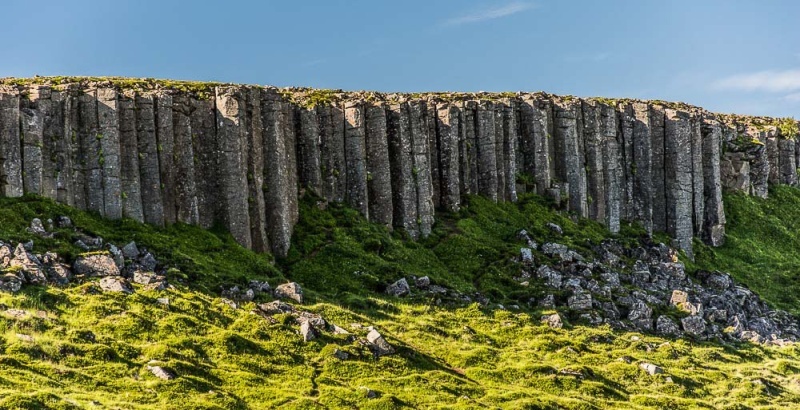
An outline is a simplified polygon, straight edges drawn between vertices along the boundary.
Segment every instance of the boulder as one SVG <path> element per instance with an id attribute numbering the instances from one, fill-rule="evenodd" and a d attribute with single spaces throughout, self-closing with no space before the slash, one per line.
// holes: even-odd
<path id="1" fill-rule="evenodd" d="M 302 289 L 298 283 L 294 282 L 291 282 L 280 285 L 275 288 L 275 296 L 282 299 L 288 299 L 293 300 L 301 304 L 303 303 L 303 293 Z"/>
<path id="2" fill-rule="evenodd" d="M 562 227 L 554 223 L 547 223 L 547 228 L 551 230 L 554 233 L 558 235 L 563 235 L 563 231 Z"/>
<path id="3" fill-rule="evenodd" d="M 376 357 L 379 357 L 392 354 L 396 351 L 385 339 L 377 330 L 373 329 L 367 334 L 367 341 L 370 349 Z"/>
<path id="4" fill-rule="evenodd" d="M 302 337 L 304 342 L 308 342 L 316 338 L 316 334 L 315 330 L 310 321 L 306 320 L 302 320 L 300 327 L 300 333 Z"/>
<path id="5" fill-rule="evenodd" d="M 156 377 L 163 380 L 171 380 L 175 378 L 175 374 L 168 370 L 160 366 L 155 366 L 147 365 L 146 368 L 149 371 Z"/>
<path id="6" fill-rule="evenodd" d="M 532 249 L 528 248 L 521 248 L 520 251 L 520 261 L 524 264 L 528 266 L 532 266 L 534 263 L 534 257 L 532 251 Z"/>
<path id="7" fill-rule="evenodd" d="M 399 297 L 404 296 L 410 294 L 410 288 L 408 283 L 405 278 L 402 278 L 390 285 L 386 289 L 386 293 L 392 296 Z"/>
<path id="8" fill-rule="evenodd" d="M 691 335 L 697 337 L 703 336 L 706 330 L 706 321 L 702 317 L 698 316 L 689 316 L 682 319 L 681 318 L 681 322 L 683 329 L 686 333 Z"/>
<path id="9" fill-rule="evenodd" d="M 139 254 L 139 250 L 135 242 L 132 241 L 122 247 L 121 251 L 125 258 L 129 259 L 133 259 L 138 258 Z"/>
<path id="10" fill-rule="evenodd" d="M 650 375 L 662 374 L 664 370 L 660 367 L 656 365 L 649 363 L 644 362 L 639 364 L 639 367 L 643 370 Z"/>
<path id="11" fill-rule="evenodd" d="M 563 328 L 563 321 L 558 313 L 547 315 L 543 315 L 541 318 L 542 323 L 546 324 L 551 328 L 555 329 L 559 329 Z"/>
<path id="12" fill-rule="evenodd" d="M 73 271 L 77 274 L 91 276 L 120 276 L 120 271 L 113 259 L 108 253 L 102 253 L 100 254 L 91 254 L 79 256 L 73 264 Z"/>
<path id="13" fill-rule="evenodd" d="M 656 331 L 660 334 L 670 336 L 679 336 L 681 333 L 679 326 L 670 318 L 666 316 L 662 315 L 656 319 Z"/>
<path id="14" fill-rule="evenodd" d="M 415 281 L 415 285 L 417 288 L 424 289 L 428 288 L 431 284 L 431 279 L 427 276 L 421 276 L 423 277 L 416 278 Z"/>
<path id="15" fill-rule="evenodd" d="M 592 297 L 590 293 L 586 292 L 581 292 L 573 295 L 568 298 L 568 304 L 569 308 L 574 310 L 581 311 L 592 310 Z"/>

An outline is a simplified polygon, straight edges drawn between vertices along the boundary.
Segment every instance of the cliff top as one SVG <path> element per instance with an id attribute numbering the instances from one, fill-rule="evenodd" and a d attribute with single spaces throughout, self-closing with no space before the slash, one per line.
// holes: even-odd
<path id="1" fill-rule="evenodd" d="M 20 78 L 12 77 L 0 78 L 0 85 L 24 87 L 39 85 L 55 87 L 65 87 L 71 85 L 81 88 L 98 87 L 111 87 L 121 91 L 173 91 L 186 92 L 202 99 L 212 98 L 215 87 L 230 86 L 264 87 L 278 92 L 296 104 L 308 107 L 343 102 L 347 100 L 362 100 L 378 103 L 400 103 L 412 100 L 424 100 L 436 102 L 452 102 L 479 101 L 507 102 L 517 100 L 548 100 L 565 103 L 575 100 L 590 102 L 613 106 L 641 103 L 650 104 L 683 111 L 698 112 L 713 116 L 726 125 L 734 127 L 748 127 L 757 131 L 772 131 L 782 136 L 795 135 L 800 134 L 800 123 L 792 117 L 785 118 L 724 113 L 714 113 L 701 107 L 683 102 L 626 98 L 590 97 L 578 97 L 570 95 L 556 95 L 540 91 L 534 92 L 408 92 L 347 91 L 339 89 L 319 89 L 307 87 L 278 87 L 229 83 L 209 81 L 199 81 L 122 77 L 66 76 L 36 76 L 28 78 Z"/>

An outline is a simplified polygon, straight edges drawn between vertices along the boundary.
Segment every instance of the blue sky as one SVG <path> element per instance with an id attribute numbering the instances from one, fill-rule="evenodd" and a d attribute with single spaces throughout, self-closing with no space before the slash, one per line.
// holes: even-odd
<path id="1" fill-rule="evenodd" d="M 388 91 L 542 91 L 583 96 L 630 97 L 686 101 L 717 111 L 800 117 L 800 1 L 651 0 L 584 1 L 574 0 L 428 0 L 380 1 L 376 0 L 236 1 L 103 1 L 5 0 L 2 6 L 3 22 L 0 26 L 0 76 L 65 75 L 110 75 L 222 81 L 244 83 Z"/>

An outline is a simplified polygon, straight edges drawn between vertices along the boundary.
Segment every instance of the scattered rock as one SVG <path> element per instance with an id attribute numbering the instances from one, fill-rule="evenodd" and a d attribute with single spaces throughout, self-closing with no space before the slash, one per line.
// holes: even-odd
<path id="1" fill-rule="evenodd" d="M 300 327 L 300 333 L 303 338 L 303 342 L 308 342 L 316 338 L 316 333 L 314 328 L 311 324 L 311 322 L 307 320 L 302 320 Z"/>
<path id="2" fill-rule="evenodd" d="M 377 330 L 373 329 L 367 334 L 367 341 L 371 350 L 375 355 L 377 357 L 393 354 L 395 350 L 385 339 Z"/>
<path id="3" fill-rule="evenodd" d="M 108 250 L 118 268 L 121 269 L 124 267 L 124 256 L 122 252 L 119 248 L 112 244 L 108 244 Z"/>
<path id="4" fill-rule="evenodd" d="M 706 330 L 706 321 L 702 317 L 696 316 L 689 316 L 681 319 L 682 326 L 684 331 L 689 334 L 693 336 L 698 337 L 703 336 Z"/>
<path id="5" fill-rule="evenodd" d="M 167 308 L 170 304 L 170 299 L 167 297 L 156 298 L 156 302 L 164 306 L 167 306 Z"/>
<path id="6" fill-rule="evenodd" d="M 410 288 L 408 283 L 405 278 L 402 278 L 390 285 L 386 289 L 386 293 L 392 296 L 399 297 L 404 296 L 410 294 Z"/>
<path id="7" fill-rule="evenodd" d="M 534 250 L 538 249 L 538 244 L 532 239 L 527 231 L 523 229 L 518 232 L 517 237 L 520 240 L 525 242 L 528 247 Z"/>
<path id="8" fill-rule="evenodd" d="M 39 218 L 34 218 L 31 222 L 30 227 L 26 230 L 33 234 L 43 237 L 52 237 L 52 235 L 47 232 L 42 222 Z"/>
<path id="9" fill-rule="evenodd" d="M 72 223 L 71 219 L 67 216 L 57 216 L 55 219 L 55 223 L 56 227 L 61 228 L 71 228 L 73 224 Z"/>
<path id="10" fill-rule="evenodd" d="M 349 358 L 349 354 L 339 349 L 335 349 L 332 355 L 336 358 L 340 360 L 348 360 Z"/>
<path id="11" fill-rule="evenodd" d="M 656 331 L 661 334 L 669 336 L 677 336 L 681 334 L 681 331 L 678 325 L 670 318 L 666 316 L 662 315 L 656 319 Z"/>
<path id="12" fill-rule="evenodd" d="M 133 293 L 133 289 L 131 287 L 129 283 L 125 278 L 117 276 L 105 276 L 99 281 L 99 285 L 102 290 L 108 292 L 119 292 L 129 294 Z"/>
<path id="13" fill-rule="evenodd" d="M 281 301 L 273 301 L 268 303 L 259 304 L 258 307 L 260 310 L 268 315 L 272 315 L 286 313 L 295 313 L 296 310 L 293 306 Z"/>
<path id="14" fill-rule="evenodd" d="M 109 254 L 104 252 L 100 254 L 91 254 L 83 256 L 79 256 L 75 261 L 73 265 L 73 269 L 76 274 L 91 276 L 116 276 L 120 275 L 120 271 L 116 264 Z"/>
<path id="15" fill-rule="evenodd" d="M 249 284 L 249 288 L 253 290 L 256 293 L 268 293 L 272 290 L 268 282 L 264 281 L 252 280 L 250 280 Z"/>
<path id="16" fill-rule="evenodd" d="M 34 339 L 32 336 L 24 334 L 20 334 L 18 333 L 14 335 L 16 336 L 16 338 L 24 342 L 29 343 L 34 343 L 35 340 Z"/>
<path id="17" fill-rule="evenodd" d="M 559 329 L 563 328 L 563 323 L 561 318 L 558 313 L 548 315 L 544 315 L 541 317 L 541 321 L 546 324 L 550 327 L 554 329 Z"/>
<path id="18" fill-rule="evenodd" d="M 144 270 L 152 271 L 156 269 L 157 265 L 157 261 L 152 253 L 146 252 L 142 257 L 138 259 L 139 266 L 140 264 Z"/>
<path id="19" fill-rule="evenodd" d="M 568 298 L 568 304 L 569 308 L 574 310 L 581 311 L 592 310 L 592 297 L 590 293 L 586 292 L 581 292 L 573 295 Z"/>
<path id="20" fill-rule="evenodd" d="M 139 254 L 139 250 L 135 242 L 132 241 L 122 247 L 121 251 L 125 258 L 133 260 L 134 259 L 138 258 Z"/>
<path id="21" fill-rule="evenodd" d="M 171 380 L 176 377 L 174 373 L 160 366 L 153 366 L 147 365 L 146 368 L 149 371 L 156 377 L 163 380 Z"/>
<path id="22" fill-rule="evenodd" d="M 282 284 L 275 288 L 275 296 L 282 299 L 288 299 L 293 300 L 301 304 L 303 303 L 303 294 L 302 289 L 299 284 L 293 282 Z"/>
<path id="23" fill-rule="evenodd" d="M 532 266 L 534 263 L 534 259 L 532 251 L 532 249 L 528 248 L 521 248 L 520 251 L 520 259 L 523 264 L 528 266 Z"/>
<path id="24" fill-rule="evenodd" d="M 649 363 L 644 362 L 639 364 L 639 367 L 643 370 L 650 375 L 662 374 L 664 370 L 660 367 L 656 365 Z"/>
<path id="25" fill-rule="evenodd" d="M 554 223 L 547 223 L 547 228 L 551 230 L 554 233 L 558 235 L 563 235 L 563 231 L 562 227 Z"/>
<path id="26" fill-rule="evenodd" d="M 415 281 L 415 286 L 418 288 L 422 289 L 426 289 L 431 285 L 431 281 L 429 277 L 427 276 L 421 276 L 423 277 L 416 278 Z"/>
<path id="27" fill-rule="evenodd" d="M 3 314 L 9 318 L 14 319 L 22 319 L 28 316 L 29 315 L 27 311 L 18 309 L 11 308 L 4 311 Z"/>

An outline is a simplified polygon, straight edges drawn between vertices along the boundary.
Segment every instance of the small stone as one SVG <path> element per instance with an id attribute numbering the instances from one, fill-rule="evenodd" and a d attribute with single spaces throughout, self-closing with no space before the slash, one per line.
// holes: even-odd
<path id="1" fill-rule="evenodd" d="M 430 286 L 431 282 L 430 278 L 427 276 L 421 276 L 423 277 L 416 278 L 415 281 L 415 285 L 417 288 L 424 289 L 428 288 Z"/>
<path id="2" fill-rule="evenodd" d="M 386 289 L 386 293 L 392 296 L 398 297 L 403 296 L 410 294 L 410 288 L 405 278 L 402 278 L 390 285 Z"/>
<path id="3" fill-rule="evenodd" d="M 538 305 L 543 308 L 554 308 L 555 306 L 555 299 L 554 295 L 550 294 L 549 294 L 539 301 Z"/>
<path id="4" fill-rule="evenodd" d="M 109 255 L 104 253 L 85 256 L 79 256 L 73 264 L 73 270 L 78 274 L 92 276 L 116 276 L 120 275 L 120 271 L 113 259 Z"/>
<path id="5" fill-rule="evenodd" d="M 579 311 L 584 311 L 592 309 L 592 297 L 590 293 L 586 292 L 581 292 L 573 295 L 568 298 L 568 305 L 571 309 Z"/>
<path id="6" fill-rule="evenodd" d="M 260 310 L 268 315 L 272 315 L 286 313 L 295 313 L 296 311 L 293 306 L 281 301 L 271 301 L 273 302 L 259 304 L 258 307 Z"/>
<path id="7" fill-rule="evenodd" d="M 228 306 L 232 309 L 238 309 L 238 304 L 234 301 L 226 298 L 222 298 L 221 300 L 223 304 L 227 305 Z"/>
<path id="8" fill-rule="evenodd" d="M 108 250 L 112 257 L 118 268 L 122 269 L 124 266 L 124 256 L 122 252 L 119 248 L 112 244 L 108 244 Z"/>
<path id="9" fill-rule="evenodd" d="M 156 301 L 158 303 L 165 306 L 169 306 L 170 304 L 170 299 L 167 297 L 160 297 L 162 298 L 157 298 Z"/>
<path id="10" fill-rule="evenodd" d="M 280 285 L 275 289 L 275 296 L 282 299 L 290 299 L 295 301 L 301 304 L 303 303 L 303 294 L 302 289 L 299 284 L 293 282 Z"/>
<path id="11" fill-rule="evenodd" d="M 554 233 L 558 235 L 563 235 L 563 231 L 562 227 L 554 223 L 547 223 L 547 228 L 551 230 Z"/>
<path id="12" fill-rule="evenodd" d="M 28 312 L 24 310 L 16 309 L 12 308 L 4 311 L 4 315 L 12 319 L 22 319 L 28 316 Z"/>
<path id="13" fill-rule="evenodd" d="M 302 320 L 300 327 L 300 333 L 303 338 L 303 342 L 308 342 L 316 338 L 315 331 L 309 320 Z"/>
<path id="14" fill-rule="evenodd" d="M 656 331 L 661 334 L 671 336 L 676 336 L 680 335 L 681 331 L 677 324 L 670 318 L 662 315 L 657 318 L 656 323 Z"/>
<path id="15" fill-rule="evenodd" d="M 252 280 L 250 280 L 249 284 L 249 288 L 253 290 L 254 292 L 259 293 L 267 293 L 271 291 L 271 288 L 268 282 L 264 281 Z"/>
<path id="16" fill-rule="evenodd" d="M 132 241 L 125 245 L 121 250 L 125 258 L 129 259 L 133 259 L 138 258 L 139 254 L 139 250 L 135 242 Z"/>
<path id="17" fill-rule="evenodd" d="M 563 323 L 561 318 L 558 313 L 547 315 L 543 315 L 541 318 L 542 323 L 546 324 L 551 328 L 555 329 L 559 329 L 563 328 Z"/>
<path id="18" fill-rule="evenodd" d="M 146 270 L 151 271 L 155 270 L 157 265 L 157 261 L 153 254 L 147 251 L 137 262 Z"/>
<path id="19" fill-rule="evenodd" d="M 370 399 L 374 399 L 378 397 L 378 394 L 374 391 L 366 387 L 362 386 L 359 388 L 364 391 L 364 394 L 366 398 Z"/>
<path id="20" fill-rule="evenodd" d="M 146 369 L 151 372 L 154 376 L 159 378 L 163 380 L 171 380 L 175 378 L 174 373 L 162 367 L 158 366 L 154 366 L 146 365 Z"/>
<path id="21" fill-rule="evenodd" d="M 22 245 L 26 251 L 31 252 L 32 252 L 34 247 L 34 243 L 33 240 L 29 240 L 23 244 Z"/>
<path id="22" fill-rule="evenodd" d="M 377 330 L 373 329 L 367 334 L 367 340 L 370 344 L 370 348 L 377 357 L 393 354 L 395 350 L 385 339 Z"/>
<path id="23" fill-rule="evenodd" d="M 335 349 L 333 353 L 333 356 L 338 359 L 341 360 L 345 360 L 349 359 L 349 354 L 339 349 Z"/>
<path id="24" fill-rule="evenodd" d="M 16 337 L 23 342 L 32 343 L 34 342 L 34 338 L 32 336 L 23 334 L 15 334 Z"/>
<path id="25" fill-rule="evenodd" d="M 67 216 L 60 216 L 56 217 L 55 222 L 56 227 L 61 228 L 68 228 L 73 226 L 71 219 Z"/>
<path id="26" fill-rule="evenodd" d="M 639 367 L 650 375 L 662 374 L 664 370 L 660 367 L 656 365 L 649 363 L 643 362 L 645 363 L 640 363 Z"/>
<path id="27" fill-rule="evenodd" d="M 28 227 L 28 232 L 41 236 L 46 236 L 48 235 L 46 230 L 40 218 L 34 218 L 31 222 L 29 229 Z"/>
<path id="28" fill-rule="evenodd" d="M 108 292 L 119 292 L 128 294 L 133 293 L 133 289 L 131 287 L 129 283 L 125 278 L 117 276 L 106 276 L 99 281 L 99 285 L 102 290 Z"/>
<path id="29" fill-rule="evenodd" d="M 520 259 L 522 263 L 528 266 L 532 266 L 534 263 L 534 258 L 533 256 L 532 249 L 528 248 L 521 248 L 520 251 Z"/>
<path id="30" fill-rule="evenodd" d="M 143 285 L 147 285 L 152 283 L 156 281 L 157 275 L 153 272 L 144 271 L 140 270 L 136 270 L 133 274 L 133 282 L 137 284 Z"/>
<path id="31" fill-rule="evenodd" d="M 342 335 L 346 335 L 350 334 L 350 332 L 336 325 L 333 325 L 333 334 Z"/>
<path id="32" fill-rule="evenodd" d="M 689 316 L 681 319 L 682 326 L 685 332 L 691 335 L 696 336 L 702 336 L 706 329 L 706 322 L 702 317 L 698 316 Z"/>

